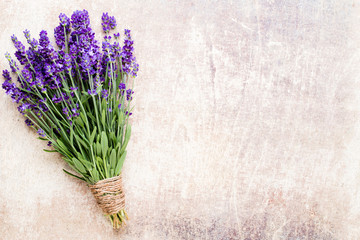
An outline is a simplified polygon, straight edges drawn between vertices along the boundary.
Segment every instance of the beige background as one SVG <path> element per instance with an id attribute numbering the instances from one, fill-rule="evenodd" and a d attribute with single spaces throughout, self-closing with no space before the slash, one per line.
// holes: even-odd
<path id="1" fill-rule="evenodd" d="M 69 15 L 75 10 L 86 8 L 90 13 L 92 26 L 96 33 L 101 33 L 100 17 L 104 10 L 117 17 L 119 30 L 127 27 L 132 30 L 140 71 L 136 84 L 136 108 L 133 119 L 133 134 L 124 168 L 124 177 L 127 200 L 127 209 L 131 218 L 126 228 L 121 231 L 114 231 L 99 209 L 85 184 L 64 174 L 61 170 L 65 165 L 58 155 L 42 152 L 46 144 L 36 140 L 36 133 L 27 128 L 12 102 L 1 89 L 0 98 L 0 239 L 360 239 L 360 48 L 360 1 L 316 1 L 310 0 L 296 1 L 258 0 L 236 1 L 87 1 L 83 0 L 45 1 L 18 1 L 0 0 L 0 70 L 8 66 L 4 56 L 5 51 L 15 52 L 9 37 L 14 33 L 23 40 L 22 31 L 28 28 L 35 37 L 44 28 L 52 36 L 60 11 Z"/>

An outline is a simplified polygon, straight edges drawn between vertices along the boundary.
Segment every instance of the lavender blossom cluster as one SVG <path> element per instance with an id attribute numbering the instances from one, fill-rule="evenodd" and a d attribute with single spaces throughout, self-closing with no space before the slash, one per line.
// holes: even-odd
<path id="1" fill-rule="evenodd" d="M 24 35 L 29 46 L 27 49 L 14 34 L 11 39 L 16 49 L 15 55 L 18 62 L 11 58 L 9 52 L 5 55 L 9 63 L 11 71 L 17 75 L 17 85 L 11 78 L 9 70 L 4 70 L 2 74 L 5 80 L 2 87 L 18 106 L 18 110 L 27 117 L 25 121 L 27 125 L 32 126 L 35 118 L 40 118 L 48 111 L 57 111 L 53 114 L 62 114 L 62 117 L 68 119 L 71 126 L 73 119 L 79 116 L 80 110 L 79 101 L 88 96 L 107 100 L 112 88 L 113 82 L 108 79 L 118 79 L 136 77 L 139 67 L 134 54 L 133 41 L 129 30 L 125 28 L 123 47 L 119 44 L 120 36 L 118 32 L 112 35 L 109 33 L 117 27 L 115 18 L 106 13 L 102 14 L 102 27 L 106 35 L 101 45 L 95 38 L 95 34 L 90 25 L 90 19 L 87 10 L 73 12 L 70 18 L 64 14 L 59 15 L 60 24 L 53 30 L 57 47 L 51 45 L 47 31 L 41 30 L 39 40 L 31 38 L 29 30 L 25 30 Z M 123 83 L 116 82 L 119 93 L 126 96 L 127 101 L 131 101 L 133 90 Z M 39 134 L 43 136 L 45 131 L 38 129 Z M 58 129 L 58 125 L 53 127 Z"/>

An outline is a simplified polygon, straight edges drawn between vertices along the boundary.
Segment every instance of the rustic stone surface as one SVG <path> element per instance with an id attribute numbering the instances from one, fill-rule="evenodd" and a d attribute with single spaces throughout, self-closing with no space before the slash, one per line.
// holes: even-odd
<path id="1" fill-rule="evenodd" d="M 132 28 L 140 70 L 136 83 L 136 108 L 133 118 L 133 133 L 124 167 L 123 177 L 130 220 L 126 228 L 115 232 L 102 213 L 85 184 L 64 174 L 61 169 L 66 166 L 59 156 L 41 151 L 46 144 L 36 140 L 36 133 L 27 128 L 11 100 L 1 90 L 0 97 L 0 230 L 2 239 L 132 239 L 360 239 L 360 128 L 359 119 L 360 101 L 359 86 L 360 68 L 360 3 L 355 1 L 315 1 L 311 0 L 295 1 L 273 0 L 213 2 L 202 1 L 86 1 L 82 0 L 44 1 L 20 1 L 1 0 L 0 5 L 0 70 L 8 66 L 3 53 L 14 51 L 9 37 L 14 33 L 22 39 L 22 30 L 29 29 L 34 35 L 44 29 L 52 34 L 60 12 L 71 14 L 73 10 L 86 8 L 90 13 L 93 29 L 99 34 L 101 30 L 100 19 L 102 12 L 107 11 L 117 17 L 119 29 Z"/>

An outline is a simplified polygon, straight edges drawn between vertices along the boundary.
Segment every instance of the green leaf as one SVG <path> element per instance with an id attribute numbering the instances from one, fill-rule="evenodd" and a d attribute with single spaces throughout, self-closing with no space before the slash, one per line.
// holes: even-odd
<path id="1" fill-rule="evenodd" d="M 107 102 L 104 97 L 101 103 L 101 109 L 105 110 L 106 108 L 107 110 L 106 104 L 107 106 Z"/>
<path id="2" fill-rule="evenodd" d="M 86 168 L 90 173 L 90 169 L 91 171 L 93 168 L 92 164 L 88 161 L 83 159 L 82 159 L 81 163 L 82 161 L 82 163 Z"/>
<path id="3" fill-rule="evenodd" d="M 82 145 L 84 145 L 82 146 L 86 148 L 84 149 L 88 149 L 89 147 L 89 146 L 85 141 L 81 139 L 79 135 L 75 135 L 76 140 Z"/>
<path id="4" fill-rule="evenodd" d="M 89 112 L 87 112 L 87 114 L 93 122 L 96 122 L 96 118 Z"/>
<path id="5" fill-rule="evenodd" d="M 78 117 L 75 119 L 75 123 L 81 126 L 82 127 L 84 127 L 84 123 L 80 117 Z"/>
<path id="6" fill-rule="evenodd" d="M 103 165 L 103 160 L 101 158 L 97 156 L 96 159 L 99 164 Z"/>
<path id="7" fill-rule="evenodd" d="M 88 99 L 92 96 L 88 95 L 87 96 L 87 91 L 86 94 L 82 95 L 81 100 L 82 104 L 83 104 L 88 101 Z"/>
<path id="8" fill-rule="evenodd" d="M 57 152 L 59 151 L 53 150 L 51 150 L 43 149 L 43 151 L 51 153 L 53 152 Z"/>
<path id="9" fill-rule="evenodd" d="M 38 139 L 45 141 L 48 141 L 48 139 L 42 137 L 38 137 Z"/>
<path id="10" fill-rule="evenodd" d="M 100 93 L 102 89 L 102 85 L 101 85 L 96 89 L 96 93 L 99 94 Z"/>
<path id="11" fill-rule="evenodd" d="M 121 124 L 123 123 L 125 117 L 125 113 L 124 115 L 123 111 L 120 111 L 119 115 L 119 119 L 118 123 Z"/>
<path id="12" fill-rule="evenodd" d="M 106 121 L 105 123 L 106 118 L 105 109 L 103 109 L 101 117 L 101 121 L 104 128 L 106 129 Z"/>
<path id="13" fill-rule="evenodd" d="M 116 153 L 115 149 L 112 149 L 110 156 L 110 167 L 113 169 L 115 169 L 116 165 Z"/>
<path id="14" fill-rule="evenodd" d="M 73 141 L 74 131 L 72 126 L 70 129 L 70 141 L 71 145 L 73 145 Z"/>
<path id="15" fill-rule="evenodd" d="M 59 139 L 56 140 L 58 141 L 56 141 L 58 145 L 64 152 L 68 152 L 67 149 L 67 148 L 63 142 Z"/>
<path id="16" fill-rule="evenodd" d="M 101 137 L 101 144 L 103 157 L 105 158 L 107 153 L 108 147 L 108 139 L 106 134 L 103 130 L 102 132 Z"/>
<path id="17" fill-rule="evenodd" d="M 96 126 L 95 126 L 93 131 L 91 135 L 89 141 L 90 139 L 90 145 L 92 145 L 94 141 L 95 136 L 97 128 Z"/>
<path id="18" fill-rule="evenodd" d="M 115 176 L 118 176 L 120 174 L 122 167 L 124 163 L 124 161 L 126 157 L 127 151 L 125 151 L 121 156 L 118 162 L 117 163 L 115 170 Z"/>
<path id="19" fill-rule="evenodd" d="M 110 132 L 110 135 L 109 133 L 110 138 L 112 141 L 115 146 L 116 140 L 115 133 L 114 132 Z"/>
<path id="20" fill-rule="evenodd" d="M 117 150 L 119 150 L 121 145 L 120 142 L 118 142 L 115 148 Z"/>
<path id="21" fill-rule="evenodd" d="M 124 152 L 130 139 L 131 133 L 131 125 L 127 125 L 126 128 L 126 130 L 124 142 L 122 146 L 120 151 L 120 155 Z"/>
<path id="22" fill-rule="evenodd" d="M 76 151 L 76 157 L 77 155 L 78 159 L 81 159 L 82 158 L 82 154 L 80 152 Z"/>
<path id="23" fill-rule="evenodd" d="M 114 124 L 116 119 L 116 115 L 114 113 L 113 118 L 111 122 L 110 127 L 111 128 L 112 128 Z"/>
<path id="24" fill-rule="evenodd" d="M 86 181 L 84 178 L 77 176 L 71 173 L 64 169 L 63 170 L 64 172 L 73 177 L 77 178 L 81 180 Z"/>
<path id="25" fill-rule="evenodd" d="M 86 122 L 87 116 L 83 114 L 85 113 L 81 112 L 80 111 L 80 116 L 83 122 Z"/>
<path id="26" fill-rule="evenodd" d="M 96 144 L 96 154 L 97 156 L 101 156 L 101 145 L 98 141 Z"/>
<path id="27" fill-rule="evenodd" d="M 72 158 L 72 161 L 74 165 L 78 170 L 80 173 L 86 173 L 86 170 L 82 163 L 76 158 Z"/>
<path id="28" fill-rule="evenodd" d="M 94 183 L 98 182 L 100 179 L 99 178 L 99 174 L 97 170 L 96 169 L 92 169 L 91 173 L 92 171 L 92 175 L 94 179 Z"/>

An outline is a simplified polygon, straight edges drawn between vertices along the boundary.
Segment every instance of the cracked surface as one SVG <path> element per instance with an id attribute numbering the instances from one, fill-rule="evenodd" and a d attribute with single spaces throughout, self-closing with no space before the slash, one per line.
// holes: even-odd
<path id="1" fill-rule="evenodd" d="M 58 155 L 42 152 L 46 144 L 36 140 L 36 133 L 27 128 L 10 99 L 1 90 L 0 97 L 0 230 L 3 239 L 86 239 L 324 239 L 360 239 L 360 128 L 359 119 L 360 35 L 359 31 L 360 3 L 353 1 L 320 1 L 304 0 L 299 2 L 276 0 L 208 2 L 204 0 L 187 2 L 143 1 L 44 1 L 15 1 L 3 0 L 0 4 L 2 11 L 0 18 L 0 56 L 7 51 L 13 53 L 10 37 L 13 33 L 23 40 L 22 31 L 28 28 L 34 36 L 44 28 L 52 35 L 60 11 L 70 15 L 73 10 L 86 8 L 89 12 L 92 26 L 97 34 L 101 31 L 100 19 L 102 13 L 107 11 L 118 19 L 118 30 L 127 27 L 132 30 L 140 70 L 135 89 L 136 107 L 133 117 L 133 133 L 124 167 L 123 179 L 130 222 L 122 231 L 113 231 L 110 223 L 102 214 L 86 185 L 66 175 L 61 170 L 65 165 Z M 7 67 L 6 58 L 0 57 L 0 68 Z"/>

